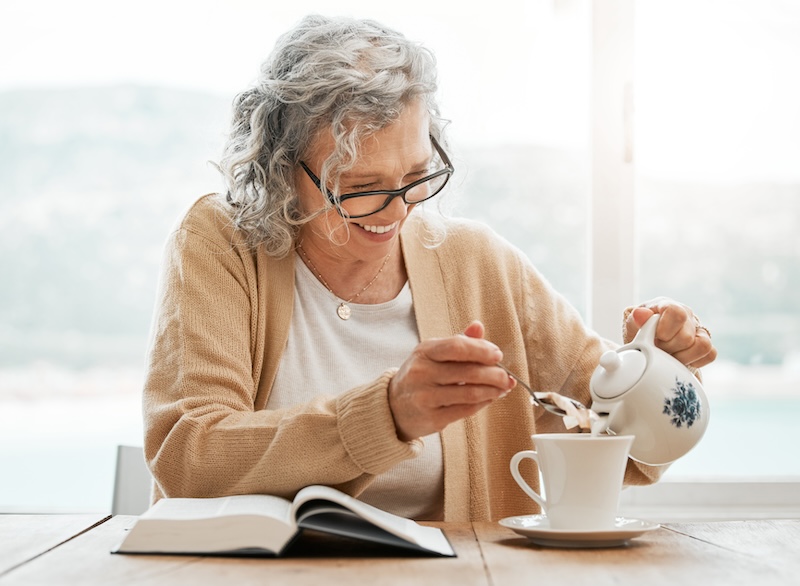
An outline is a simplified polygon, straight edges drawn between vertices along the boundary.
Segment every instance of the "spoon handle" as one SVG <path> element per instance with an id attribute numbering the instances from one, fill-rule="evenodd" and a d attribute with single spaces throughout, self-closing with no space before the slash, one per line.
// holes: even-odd
<path id="1" fill-rule="evenodd" d="M 540 398 L 537 393 L 518 376 L 501 363 L 496 364 L 501 368 L 517 382 L 521 386 L 528 392 L 533 402 L 550 412 L 562 416 L 567 415 L 564 410 L 557 406 Z M 571 399 L 570 400 L 580 408 L 584 408 L 582 404 L 578 403 Z"/>

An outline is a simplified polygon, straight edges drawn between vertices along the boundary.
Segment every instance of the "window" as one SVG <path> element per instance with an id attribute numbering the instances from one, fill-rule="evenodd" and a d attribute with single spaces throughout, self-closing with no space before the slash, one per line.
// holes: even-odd
<path id="1" fill-rule="evenodd" d="M 800 55 L 800 6 L 780 1 L 693 2 L 686 0 L 668 3 L 636 2 L 636 122 L 637 284 L 642 299 L 664 294 L 688 302 L 710 326 L 721 356 L 704 374 L 713 412 L 706 436 L 693 452 L 672 466 L 671 475 L 749 476 L 753 477 L 800 476 L 800 461 L 791 449 L 800 409 L 800 225 L 800 79 L 794 72 Z"/>
<path id="2" fill-rule="evenodd" d="M 668 294 L 693 305 L 709 324 L 724 356 L 705 375 L 715 410 L 707 439 L 669 473 L 684 476 L 709 471 L 723 476 L 797 474 L 797 460 L 773 448 L 775 436 L 789 446 L 789 420 L 798 416 L 800 309 L 791 294 L 797 285 L 799 176 L 798 82 L 781 60 L 797 61 L 800 20 L 795 6 L 777 1 L 638 3 L 628 0 L 613 3 L 584 0 L 506 0 L 481 13 L 415 0 L 398 8 L 355 0 L 340 3 L 339 11 L 382 20 L 434 49 L 440 65 L 442 110 L 451 121 L 457 213 L 484 220 L 519 247 L 601 332 L 617 339 L 622 306 L 656 294 Z M 0 70 L 0 267 L 0 468 L 11 481 L 0 484 L 0 511 L 82 511 L 109 509 L 116 443 L 140 444 L 142 369 L 162 244 L 174 220 L 197 196 L 220 188 L 216 173 L 206 162 L 219 156 L 232 97 L 250 83 L 276 37 L 307 12 L 331 13 L 328 2 L 314 0 L 295 8 L 240 0 L 184 5 L 148 0 L 112 9 L 98 0 L 46 4 L 2 4 L 0 52 L 18 56 Z M 720 160 L 735 172 L 748 167 L 729 154 L 767 155 L 763 174 L 737 176 L 737 184 L 679 170 L 688 162 L 704 173 Z M 617 164 L 631 189 L 598 188 L 596 167 L 603 164 L 602 140 L 623 146 Z M 612 38 L 632 41 L 599 61 L 591 36 L 599 18 L 622 28 Z M 752 457 L 750 440 L 763 437 L 776 460 Z M 598 79 L 619 94 L 620 101 L 605 105 L 598 95 Z M 702 101 L 727 81 L 725 103 Z M 633 74 L 633 24 L 635 28 L 635 85 L 625 86 L 626 62 Z M 757 388 L 759 419 L 742 408 Z M 747 35 L 752 54 L 728 41 L 737 34 Z M 697 46 L 691 40 L 717 38 L 723 45 Z M 781 389 L 779 402 L 762 388 Z M 687 127 L 688 112 L 702 123 Z M 692 202 L 691 215 L 675 203 Z"/>

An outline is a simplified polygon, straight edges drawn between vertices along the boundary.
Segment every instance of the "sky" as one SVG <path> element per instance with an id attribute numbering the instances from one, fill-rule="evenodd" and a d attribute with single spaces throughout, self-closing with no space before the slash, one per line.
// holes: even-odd
<path id="1" fill-rule="evenodd" d="M 130 3 L 95 0 L 1 0 L 0 5 L 0 91 L 18 88 L 135 83 L 204 90 L 232 97 L 252 82 L 276 38 L 307 13 L 342 14 L 378 19 L 434 50 L 439 62 L 442 106 L 454 137 L 470 143 L 492 144 L 525 142 L 580 149 L 589 144 L 590 0 L 495 0 L 493 10 L 465 10 L 462 1 L 408 0 L 402 3 L 378 3 L 373 0 L 339 0 L 333 13 L 330 0 L 305 0 L 301 3 L 243 0 L 139 0 Z M 800 2 L 789 0 L 640 0 L 636 1 L 636 160 L 639 173 L 712 181 L 765 180 L 800 183 L 800 74 Z"/>

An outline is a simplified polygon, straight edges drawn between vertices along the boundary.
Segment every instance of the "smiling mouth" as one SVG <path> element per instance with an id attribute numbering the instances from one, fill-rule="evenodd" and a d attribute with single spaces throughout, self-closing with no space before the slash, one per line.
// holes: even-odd
<path id="1" fill-rule="evenodd" d="M 389 225 L 380 226 L 374 225 L 358 224 L 361 228 L 367 231 L 371 232 L 375 234 L 383 234 L 392 230 L 398 226 L 399 222 L 395 222 Z"/>

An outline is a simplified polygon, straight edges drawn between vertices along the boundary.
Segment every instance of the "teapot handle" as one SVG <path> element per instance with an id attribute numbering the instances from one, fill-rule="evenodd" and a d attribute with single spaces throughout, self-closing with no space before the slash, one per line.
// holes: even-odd
<path id="1" fill-rule="evenodd" d="M 655 344 L 655 336 L 657 325 L 661 314 L 655 313 L 648 319 L 635 336 L 632 342 L 653 345 Z"/>

